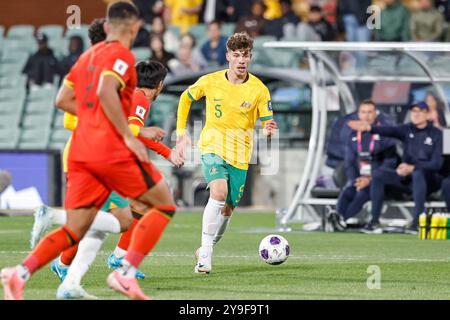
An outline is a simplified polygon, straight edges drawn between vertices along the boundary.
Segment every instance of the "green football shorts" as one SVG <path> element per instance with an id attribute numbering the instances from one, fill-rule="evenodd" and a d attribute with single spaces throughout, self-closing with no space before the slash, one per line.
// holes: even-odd
<path id="1" fill-rule="evenodd" d="M 226 162 L 219 156 L 215 154 L 209 153 L 201 156 L 203 173 L 205 178 L 208 183 L 217 179 L 226 179 L 228 187 L 228 193 L 226 203 L 233 206 L 238 206 L 239 202 L 242 198 L 246 180 L 247 170 L 239 169 L 231 165 Z"/>
<path id="2" fill-rule="evenodd" d="M 108 198 L 104 204 L 101 209 L 103 211 L 108 211 L 115 208 L 124 208 L 128 207 L 129 203 L 126 199 L 120 196 L 115 192 L 111 192 Z"/>

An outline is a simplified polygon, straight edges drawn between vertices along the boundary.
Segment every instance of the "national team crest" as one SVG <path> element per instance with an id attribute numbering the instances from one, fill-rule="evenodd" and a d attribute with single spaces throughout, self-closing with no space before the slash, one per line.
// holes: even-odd
<path id="1" fill-rule="evenodd" d="M 138 105 L 136 109 L 136 115 L 140 117 L 143 120 L 145 120 L 145 115 L 146 111 L 143 107 Z"/>
<path id="2" fill-rule="evenodd" d="M 124 75 L 128 68 L 128 64 L 124 61 L 120 59 L 117 59 L 114 64 L 113 69 L 116 72 L 122 76 L 124 76 Z"/>

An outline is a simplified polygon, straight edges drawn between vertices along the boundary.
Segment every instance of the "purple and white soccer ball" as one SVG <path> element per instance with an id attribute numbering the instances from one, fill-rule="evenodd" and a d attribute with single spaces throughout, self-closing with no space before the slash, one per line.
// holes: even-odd
<path id="1" fill-rule="evenodd" d="M 262 260 L 267 263 L 273 265 L 278 265 L 286 261 L 290 253 L 290 249 L 288 241 L 283 237 L 279 235 L 272 234 L 267 236 L 260 242 L 259 251 L 259 255 Z"/>

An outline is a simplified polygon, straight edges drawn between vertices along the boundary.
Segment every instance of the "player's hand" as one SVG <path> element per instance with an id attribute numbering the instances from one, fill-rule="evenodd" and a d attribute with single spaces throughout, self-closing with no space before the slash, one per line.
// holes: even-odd
<path id="1" fill-rule="evenodd" d="M 351 120 L 347 122 L 347 125 L 352 129 L 356 131 L 360 131 L 362 132 L 371 130 L 371 125 L 368 123 L 364 121 L 358 120 Z"/>
<path id="2" fill-rule="evenodd" d="M 263 130 L 263 134 L 268 137 L 272 136 L 276 131 L 278 127 L 276 122 L 273 118 L 265 123 L 265 126 Z"/>
<path id="3" fill-rule="evenodd" d="M 186 149 L 187 145 L 191 146 L 192 148 L 192 142 L 190 138 L 187 134 L 182 135 L 177 137 L 176 145 L 176 149 L 177 151 L 179 156 L 184 160 L 186 159 Z"/>
<path id="4" fill-rule="evenodd" d="M 396 171 L 399 176 L 405 177 L 409 175 L 414 171 L 415 167 L 406 163 L 402 163 L 397 167 Z"/>
<path id="5" fill-rule="evenodd" d="M 362 177 L 357 178 L 354 185 L 356 188 L 357 192 L 358 192 L 365 188 L 369 186 L 371 180 L 370 177 L 364 176 L 360 176 Z"/>
<path id="6" fill-rule="evenodd" d="M 166 134 L 164 130 L 158 127 L 142 127 L 140 130 L 139 135 L 145 138 L 150 139 L 156 141 L 161 141 L 164 137 Z"/>
<path id="7" fill-rule="evenodd" d="M 148 163 L 150 162 L 149 155 L 148 156 L 147 150 L 144 144 L 140 141 L 130 132 L 131 133 L 124 136 L 124 141 L 126 145 L 137 157 L 140 162 Z"/>
<path id="8" fill-rule="evenodd" d="M 180 156 L 176 150 L 172 150 L 172 151 L 168 159 L 175 167 L 179 168 L 184 165 L 184 159 L 181 157 Z"/>

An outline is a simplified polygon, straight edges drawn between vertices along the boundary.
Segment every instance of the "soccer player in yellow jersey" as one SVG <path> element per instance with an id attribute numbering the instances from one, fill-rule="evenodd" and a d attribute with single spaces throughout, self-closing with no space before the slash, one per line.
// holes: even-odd
<path id="1" fill-rule="evenodd" d="M 186 132 L 186 123 L 191 104 L 205 96 L 206 100 L 206 122 L 201 134 L 198 144 L 201 154 L 203 173 L 208 183 L 210 191 L 210 197 L 203 214 L 201 247 L 197 251 L 198 260 L 194 270 L 197 273 L 209 273 L 212 268 L 212 259 L 213 247 L 222 237 L 228 225 L 233 211 L 238 204 L 243 194 L 248 166 L 251 156 L 253 137 L 253 131 L 258 117 L 262 122 L 265 136 L 273 135 L 277 127 L 276 123 L 273 119 L 273 115 L 269 90 L 258 78 L 248 72 L 248 68 L 252 55 L 253 40 L 247 33 L 237 33 L 228 38 L 226 58 L 229 63 L 228 69 L 205 75 L 183 92 L 179 102 L 177 124 L 177 150 L 181 157 L 185 158 L 187 145 L 192 143 Z"/>

